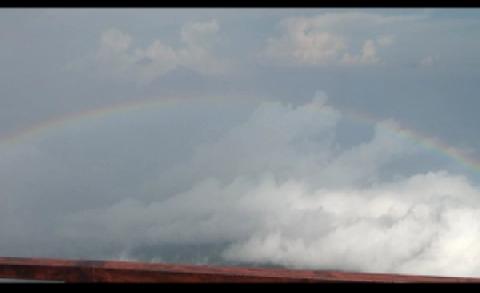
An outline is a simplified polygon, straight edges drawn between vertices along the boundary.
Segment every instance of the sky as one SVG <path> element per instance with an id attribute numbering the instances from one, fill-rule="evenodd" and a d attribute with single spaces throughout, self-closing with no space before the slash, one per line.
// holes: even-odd
<path id="1" fill-rule="evenodd" d="M 154 262 L 250 266 L 455 276 L 480 276 L 480 137 L 478 133 L 480 101 L 480 9 L 254 9 L 1 9 L 0 19 L 0 256 L 136 260 Z"/>

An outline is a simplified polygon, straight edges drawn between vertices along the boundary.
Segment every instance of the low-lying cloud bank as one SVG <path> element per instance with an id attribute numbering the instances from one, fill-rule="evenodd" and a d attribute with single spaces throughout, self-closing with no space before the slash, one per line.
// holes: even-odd
<path id="1" fill-rule="evenodd" d="M 328 104 L 326 96 L 320 93 L 309 103 L 297 106 L 265 101 L 242 114 L 246 118 L 228 122 L 227 114 L 218 122 L 229 127 L 217 128 L 207 123 L 217 114 L 206 112 L 196 116 L 197 127 L 216 130 L 202 136 L 193 128 L 184 127 L 185 118 L 170 108 L 170 123 L 152 123 L 159 115 L 136 114 L 136 119 L 150 121 L 143 124 L 126 124 L 121 132 L 112 128 L 115 123 L 104 123 L 89 131 L 77 132 L 86 144 L 71 153 L 70 160 L 62 160 L 58 150 L 53 153 L 46 143 L 2 156 L 0 161 L 4 184 L 0 218 L 0 252 L 13 255 L 43 255 L 121 258 L 138 259 L 143 246 L 150 248 L 150 260 L 164 260 L 175 251 L 185 251 L 185 247 L 216 247 L 198 252 L 195 258 L 182 260 L 196 262 L 245 262 L 262 265 L 278 265 L 296 268 L 356 270 L 360 271 L 469 276 L 480 275 L 480 207 L 480 190 L 463 176 L 440 170 L 385 178 L 382 173 L 388 164 L 425 151 L 400 138 L 381 122 L 375 125 L 372 137 L 356 145 L 340 146 L 336 139 L 337 124 L 343 117 L 341 112 Z M 69 185 L 63 189 L 41 184 L 46 178 L 32 177 L 41 170 L 59 171 L 65 170 Z M 103 173 L 75 175 L 68 167 L 74 166 L 81 172 L 87 168 L 78 161 L 92 160 L 93 154 L 98 154 L 97 163 L 102 160 Z M 148 176 L 134 177 L 140 159 L 158 161 L 156 166 L 145 171 Z M 23 173 L 23 180 L 8 180 L 7 167 L 21 166 L 31 171 Z M 189 143 L 181 155 L 174 155 L 174 140 Z M 102 156 L 93 150 L 108 149 L 114 154 L 120 149 L 127 150 L 120 156 Z M 129 132 L 136 139 L 139 131 L 133 125 L 141 125 L 146 134 L 145 140 L 124 138 Z M 59 208 L 54 200 L 78 201 L 78 205 Z M 156 136 L 158 147 L 147 149 L 148 137 Z M 104 126 L 112 136 L 93 137 Z M 90 186 L 81 192 L 72 191 L 73 182 L 79 186 Z M 118 168 L 118 160 L 137 163 Z M 165 252 L 154 247 L 173 247 Z M 63 142 L 67 141 L 70 134 L 66 131 Z M 168 161 L 158 157 L 176 157 Z M 177 112 L 186 113 L 182 105 Z M 113 186 L 113 181 L 126 188 Z M 196 137 L 195 141 L 188 141 L 187 137 Z"/>

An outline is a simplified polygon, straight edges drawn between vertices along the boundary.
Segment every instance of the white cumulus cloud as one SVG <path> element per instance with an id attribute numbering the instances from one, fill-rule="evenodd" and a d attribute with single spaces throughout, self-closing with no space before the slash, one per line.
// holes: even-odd
<path id="1" fill-rule="evenodd" d="M 198 22 L 188 23 L 183 26 L 180 33 L 180 38 L 183 46 L 175 47 L 165 43 L 158 39 L 153 41 L 150 45 L 145 48 L 137 47 L 133 46 L 133 39 L 131 35 L 127 33 L 114 28 L 109 29 L 103 32 L 100 38 L 100 42 L 96 57 L 96 61 L 100 67 L 101 72 L 106 75 L 122 78 L 134 79 L 143 82 L 149 82 L 170 71 L 180 66 L 188 68 L 202 74 L 216 74 L 226 71 L 226 62 L 215 56 L 212 49 L 212 43 L 219 30 L 219 26 L 216 20 L 211 20 L 204 22 Z"/>
<path id="2" fill-rule="evenodd" d="M 225 264 L 234 263 L 263 265 L 271 264 L 293 268 L 326 269 L 459 276 L 478 276 L 480 272 L 480 188 L 463 176 L 440 169 L 426 169 L 405 173 L 390 169 L 388 177 L 386 167 L 395 162 L 414 162 L 412 156 L 425 154 L 422 148 L 393 131 L 396 122 L 390 119 L 372 124 L 372 133 L 359 142 L 341 146 L 337 140 L 338 126 L 345 118 L 344 113 L 330 104 L 325 93 L 319 91 L 311 101 L 298 105 L 269 101 L 252 101 L 246 109 L 244 101 L 210 100 L 177 100 L 163 107 L 135 111 L 70 125 L 26 143 L 4 148 L 0 154 L 0 233 L 6 241 L 0 241 L 0 255 L 17 256 L 155 260 Z M 107 40 L 117 48 L 128 47 L 129 38 L 117 33 Z"/>
<path id="3" fill-rule="evenodd" d="M 150 185 L 148 198 L 125 196 L 110 204 L 64 214 L 61 223 L 54 227 L 56 237 L 72 243 L 80 243 L 96 252 L 107 251 L 114 256 L 135 259 L 135 252 L 145 247 L 172 245 L 176 247 L 224 244 L 215 254 L 225 262 L 242 262 L 280 265 L 295 268 L 356 270 L 360 271 L 472 276 L 480 273 L 480 250 L 475 245 L 480 237 L 480 190 L 462 176 L 438 170 L 385 180 L 380 177 L 385 165 L 396 160 L 402 160 L 420 151 L 417 146 L 399 137 L 387 127 L 392 121 L 381 121 L 376 124 L 373 136 L 365 142 L 343 149 L 335 144 L 335 129 L 343 114 L 330 105 L 325 95 L 320 93 L 311 102 L 297 106 L 275 102 L 260 103 L 244 122 L 230 128 L 221 136 L 195 145 L 193 153 L 175 164 L 160 169 L 156 184 Z M 167 196 L 172 184 L 181 188 Z M 165 256 L 157 252 L 155 260 Z"/>
<path id="4" fill-rule="evenodd" d="M 348 13 L 326 13 L 311 17 L 294 17 L 283 20 L 280 24 L 281 32 L 280 36 L 268 38 L 264 52 L 264 56 L 274 61 L 289 65 L 300 65 L 315 66 L 333 64 L 374 64 L 381 63 L 382 59 L 378 54 L 378 48 L 384 48 L 394 44 L 394 36 L 390 34 L 371 35 L 373 31 L 378 31 L 378 27 L 384 27 L 398 22 L 405 21 L 409 17 L 385 16 L 375 14 L 346 12 Z M 352 41 L 361 35 L 363 39 L 361 49 L 356 49 Z"/>

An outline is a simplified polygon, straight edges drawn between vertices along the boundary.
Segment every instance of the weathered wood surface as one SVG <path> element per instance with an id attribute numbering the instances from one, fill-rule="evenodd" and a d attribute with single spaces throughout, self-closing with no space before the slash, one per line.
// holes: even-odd
<path id="1" fill-rule="evenodd" d="M 298 270 L 225 267 L 147 263 L 124 261 L 99 261 L 23 258 L 0 258 L 0 278 L 38 280 L 62 281 L 79 283 L 92 282 L 157 282 L 161 283 L 170 282 L 178 283 L 233 282 L 249 283 L 266 282 L 348 282 L 415 283 L 428 283 L 435 282 L 450 283 L 467 282 L 480 283 L 480 278 L 467 278 L 399 275 L 390 274 L 357 273 L 333 271 L 320 271 Z"/>

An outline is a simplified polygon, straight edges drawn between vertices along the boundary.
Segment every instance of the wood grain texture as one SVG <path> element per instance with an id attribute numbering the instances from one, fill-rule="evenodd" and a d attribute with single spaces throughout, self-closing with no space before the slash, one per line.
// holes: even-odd
<path id="1" fill-rule="evenodd" d="M 359 273 L 334 271 L 322 271 L 231 267 L 204 266 L 133 262 L 125 261 L 98 261 L 76 260 L 29 258 L 5 258 L 0 258 L 0 278 L 60 281 L 79 283 L 101 282 L 130 283 L 223 283 L 227 282 L 244 283 L 274 283 L 344 282 L 403 283 L 480 283 L 480 278 L 437 277 L 433 276 L 402 275 L 390 274 Z"/>

